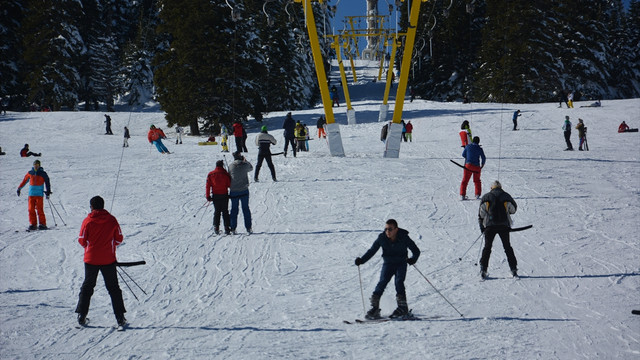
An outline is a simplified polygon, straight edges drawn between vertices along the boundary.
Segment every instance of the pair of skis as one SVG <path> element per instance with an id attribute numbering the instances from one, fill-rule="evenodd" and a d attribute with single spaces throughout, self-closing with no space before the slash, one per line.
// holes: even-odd
<path id="1" fill-rule="evenodd" d="M 75 328 L 78 329 L 88 328 L 92 326 L 89 326 L 90 321 L 89 318 L 85 318 L 85 323 L 83 324 L 76 323 Z M 112 328 L 115 328 L 117 332 L 118 331 L 120 332 L 125 330 L 128 326 L 130 324 L 126 323 L 123 325 L 117 325 Z"/>

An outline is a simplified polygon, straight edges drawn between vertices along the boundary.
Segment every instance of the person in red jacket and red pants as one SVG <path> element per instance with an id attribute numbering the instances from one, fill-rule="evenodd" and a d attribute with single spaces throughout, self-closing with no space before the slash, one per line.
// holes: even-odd
<path id="1" fill-rule="evenodd" d="M 228 193 L 231 183 L 231 178 L 228 172 L 224 168 L 224 163 L 221 159 L 216 162 L 216 168 L 207 175 L 206 186 L 206 197 L 208 201 L 212 201 L 214 206 L 214 217 L 213 221 L 214 225 L 214 230 L 216 234 L 220 234 L 220 217 L 222 214 L 225 230 L 225 234 L 231 234 L 230 217 L 228 209 L 229 197 Z"/>
<path id="2" fill-rule="evenodd" d="M 78 323 L 84 326 L 87 322 L 86 316 L 89 310 L 90 301 L 96 284 L 98 272 L 102 273 L 106 287 L 111 298 L 112 306 L 118 326 L 125 326 L 127 322 L 123 314 L 126 312 L 120 287 L 118 282 L 116 266 L 116 247 L 122 243 L 123 236 L 117 219 L 104 209 L 104 200 L 99 196 L 95 196 L 90 201 L 91 212 L 82 223 L 78 241 L 84 248 L 85 279 L 82 285 L 76 310 Z"/>

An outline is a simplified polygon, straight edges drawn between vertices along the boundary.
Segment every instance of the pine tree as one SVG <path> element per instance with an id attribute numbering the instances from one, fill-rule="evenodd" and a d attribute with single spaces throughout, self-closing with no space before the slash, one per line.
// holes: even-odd
<path id="1" fill-rule="evenodd" d="M 20 70 L 24 69 L 23 56 L 23 48 L 20 35 L 24 9 L 22 1 L 16 0 L 5 0 L 0 11 L 0 80 L 0 101 L 10 109 L 18 110 L 24 105 L 24 101 L 26 97 L 26 90 L 23 83 L 25 73 Z"/>
<path id="2" fill-rule="evenodd" d="M 76 20 L 82 16 L 82 9 L 79 2 L 72 0 L 60 0 L 55 2 L 39 0 L 28 0 L 22 30 L 24 45 L 24 56 L 27 74 L 26 81 L 29 86 L 29 102 L 34 102 L 41 106 L 49 106 L 54 110 L 59 110 L 63 105 L 74 109 L 77 103 L 80 84 L 80 74 L 77 66 L 85 48 L 77 26 Z"/>
<path id="3" fill-rule="evenodd" d="M 630 83 L 632 93 L 628 96 L 635 97 L 640 97 L 640 1 L 634 0 L 630 5 L 627 17 L 628 33 L 628 46 L 629 52 L 627 56 L 629 62 L 630 72 L 629 78 L 627 79 Z"/>

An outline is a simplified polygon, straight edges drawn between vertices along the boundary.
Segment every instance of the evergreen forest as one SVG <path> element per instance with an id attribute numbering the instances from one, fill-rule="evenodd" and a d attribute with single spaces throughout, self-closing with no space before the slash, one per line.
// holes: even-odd
<path id="1" fill-rule="evenodd" d="M 48 109 L 53 110 L 115 111 L 115 104 L 125 104 L 133 108 L 151 101 L 157 102 L 165 113 L 168 125 L 189 126 L 192 134 L 252 117 L 259 121 L 266 112 L 309 108 L 320 100 L 302 4 L 286 0 L 3 0 L 0 16 L 0 99 L 4 108 L 16 111 Z M 576 100 L 633 98 L 640 97 L 640 1 L 633 0 L 626 9 L 621 0 L 538 0 L 516 1 L 488 0 L 432 0 L 422 3 L 409 81 L 417 96 L 427 100 L 529 103 L 558 101 L 561 93 L 573 92 Z M 333 1 L 312 3 L 326 69 L 335 55 L 329 40 L 334 13 Z M 397 1 L 394 8 L 400 12 L 400 32 L 406 31 L 408 1 Z M 399 67 L 404 50 L 400 45 L 396 61 Z"/>

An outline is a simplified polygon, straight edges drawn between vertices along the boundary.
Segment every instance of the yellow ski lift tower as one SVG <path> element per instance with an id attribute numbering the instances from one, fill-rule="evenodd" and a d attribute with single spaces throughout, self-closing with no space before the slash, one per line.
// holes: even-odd
<path id="1" fill-rule="evenodd" d="M 399 81 L 395 102 L 393 120 L 389 127 L 386 142 L 386 148 L 384 154 L 384 158 L 398 158 L 400 150 L 402 131 L 401 121 L 405 95 L 407 87 L 409 73 L 413 51 L 421 3 L 429 0 L 413 0 L 411 6 L 409 20 L 400 72 Z M 388 74 L 388 81 L 390 75 Z"/>
<path id="2" fill-rule="evenodd" d="M 305 16 L 305 21 L 308 33 L 317 77 L 325 114 L 329 149 L 332 156 L 345 156 L 339 126 L 335 121 L 331 100 L 318 37 L 314 14 L 312 8 L 312 0 L 292 0 L 302 4 Z M 429 0 L 413 0 L 410 9 L 409 23 L 406 35 L 404 50 L 395 102 L 393 121 L 389 126 L 384 157 L 391 158 L 399 158 L 402 130 L 401 122 L 403 106 L 415 40 L 416 31 L 421 3 Z M 388 96 L 393 68 L 393 55 L 387 74 L 387 87 L 385 92 Z M 394 56 L 398 41 L 398 35 L 394 33 L 393 48 Z M 346 77 L 342 68 L 341 71 L 342 83 L 346 93 Z M 335 38 L 333 47 L 337 50 L 341 47 L 335 45 Z M 315 0 L 323 4 L 324 0 Z M 348 98 L 348 93 L 344 96 Z"/>
<path id="3" fill-rule="evenodd" d="M 335 121 L 334 114 L 332 108 L 332 101 L 330 97 L 329 89 L 321 51 L 319 43 L 315 19 L 311 3 L 311 0 L 294 0 L 294 2 L 301 3 L 303 6 L 305 17 L 305 21 L 309 36 L 314 63 L 322 100 L 325 112 L 327 138 L 329 146 L 329 151 L 332 156 L 345 156 L 339 126 Z M 321 3 L 324 0 L 316 0 Z"/>

